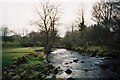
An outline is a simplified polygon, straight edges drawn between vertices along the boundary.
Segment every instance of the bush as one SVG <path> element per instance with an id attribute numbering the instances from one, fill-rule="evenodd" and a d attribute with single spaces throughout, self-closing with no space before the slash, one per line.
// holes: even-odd
<path id="1" fill-rule="evenodd" d="M 21 44 L 16 42 L 5 42 L 7 43 L 2 42 L 2 47 L 5 48 L 17 47 L 21 47 Z"/>

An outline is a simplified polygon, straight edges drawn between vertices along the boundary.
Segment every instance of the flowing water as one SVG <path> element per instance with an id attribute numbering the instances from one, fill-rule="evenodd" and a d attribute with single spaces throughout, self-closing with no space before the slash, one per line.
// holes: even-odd
<path id="1" fill-rule="evenodd" d="M 102 69 L 99 65 L 99 64 L 103 63 L 105 57 L 93 57 L 82 55 L 77 52 L 72 51 L 64 49 L 59 49 L 55 50 L 49 54 L 49 59 L 52 65 L 56 67 L 59 67 L 60 68 L 59 72 L 56 76 L 56 78 L 63 78 L 65 79 L 70 77 L 78 79 L 83 78 L 111 78 L 109 77 L 113 76 L 113 74 L 110 70 L 106 69 Z M 73 72 L 71 74 L 67 74 L 65 71 L 68 69 L 69 69 Z M 76 62 L 73 60 L 77 60 Z"/>

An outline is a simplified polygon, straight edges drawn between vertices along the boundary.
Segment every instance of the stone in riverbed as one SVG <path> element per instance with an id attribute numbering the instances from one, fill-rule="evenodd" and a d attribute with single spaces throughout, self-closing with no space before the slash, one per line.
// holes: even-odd
<path id="1" fill-rule="evenodd" d="M 58 68 L 55 68 L 53 71 L 55 75 L 57 75 L 59 71 L 58 72 Z"/>
<path id="2" fill-rule="evenodd" d="M 54 69 L 53 65 L 50 64 L 45 67 L 49 69 L 48 70 Z"/>
<path id="3" fill-rule="evenodd" d="M 98 55 L 96 53 L 92 53 L 90 56 L 90 57 L 94 57 Z"/>
<path id="4" fill-rule="evenodd" d="M 70 77 L 66 80 L 74 80 L 74 78 Z"/>
<path id="5" fill-rule="evenodd" d="M 84 61 L 81 61 L 81 63 L 84 63 Z"/>
<path id="6" fill-rule="evenodd" d="M 71 74 L 73 72 L 69 69 L 68 69 L 65 71 L 67 74 Z"/>
<path id="7" fill-rule="evenodd" d="M 109 64 L 99 64 L 99 66 L 103 69 L 108 69 L 109 68 Z"/>
<path id="8" fill-rule="evenodd" d="M 86 72 L 90 70 L 87 69 L 82 69 Z"/>
<path id="9" fill-rule="evenodd" d="M 65 63 L 66 65 L 70 63 Z"/>
<path id="10" fill-rule="evenodd" d="M 54 76 L 53 74 L 52 78 L 56 78 L 55 74 Z"/>
<path id="11" fill-rule="evenodd" d="M 76 63 L 80 60 L 76 59 L 72 61 L 75 62 L 76 62 Z"/>
<path id="12" fill-rule="evenodd" d="M 59 65 L 57 68 L 60 69 Z"/>
<path id="13" fill-rule="evenodd" d="M 72 62 L 73 61 L 70 61 L 70 65 Z"/>

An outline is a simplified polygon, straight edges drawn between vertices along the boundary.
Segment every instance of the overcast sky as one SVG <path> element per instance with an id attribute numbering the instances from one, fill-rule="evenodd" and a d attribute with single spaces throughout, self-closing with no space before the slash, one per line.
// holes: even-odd
<path id="1" fill-rule="evenodd" d="M 19 33 L 20 33 L 24 30 L 22 29 L 30 31 L 33 30 L 37 30 L 37 27 L 32 26 L 30 25 L 30 21 L 34 20 L 38 17 L 34 16 L 36 15 L 34 9 L 35 11 L 35 7 L 37 3 L 42 2 L 42 0 L 1 0 L 0 5 L 0 17 L 2 17 L 0 21 L 0 26 L 3 25 L 7 25 L 9 28 L 10 29 L 15 31 Z M 62 36 L 64 35 L 66 31 L 68 26 L 72 24 L 76 19 L 78 15 L 78 11 L 81 7 L 81 4 L 83 4 L 83 7 L 85 12 L 84 16 L 85 14 L 85 21 L 87 22 L 84 22 L 88 25 L 94 22 L 91 19 L 92 15 L 91 14 L 92 5 L 97 1 L 99 0 L 89 0 L 89 3 L 88 0 L 54 0 L 51 1 L 56 2 L 60 4 L 62 8 L 63 11 L 60 22 L 62 23 L 61 27 L 60 25 L 58 29 L 59 30 L 59 34 Z"/>

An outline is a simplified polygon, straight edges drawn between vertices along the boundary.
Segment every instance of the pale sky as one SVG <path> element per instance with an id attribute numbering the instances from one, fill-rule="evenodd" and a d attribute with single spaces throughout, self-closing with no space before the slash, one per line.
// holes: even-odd
<path id="1" fill-rule="evenodd" d="M 7 25 L 10 30 L 13 30 L 19 33 L 20 33 L 24 30 L 22 29 L 28 29 L 28 31 L 34 30 L 38 30 L 36 29 L 38 28 L 30 25 L 31 23 L 29 22 L 38 18 L 34 15 L 36 15 L 34 9 L 35 11 L 35 7 L 37 3 L 42 2 L 42 0 L 1 0 L 0 3 L 0 26 L 3 25 Z M 94 22 L 91 19 L 92 15 L 91 14 L 92 5 L 97 1 L 99 0 L 96 0 L 68 0 L 52 0 L 50 1 L 56 2 L 61 5 L 62 9 L 63 14 L 62 12 L 61 16 L 62 14 L 60 22 L 63 24 L 58 28 L 60 36 L 64 36 L 65 33 L 68 26 L 72 24 L 76 19 L 78 15 L 78 10 L 81 9 L 81 4 L 83 4 L 83 7 L 85 12 L 84 17 L 85 15 L 85 21 L 87 22 L 84 22 L 88 25 Z"/>

